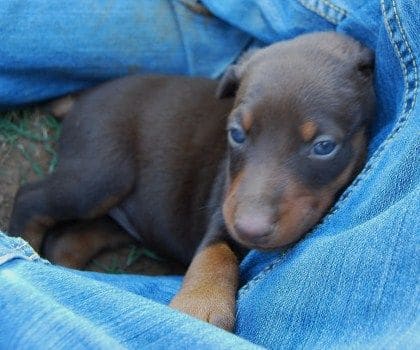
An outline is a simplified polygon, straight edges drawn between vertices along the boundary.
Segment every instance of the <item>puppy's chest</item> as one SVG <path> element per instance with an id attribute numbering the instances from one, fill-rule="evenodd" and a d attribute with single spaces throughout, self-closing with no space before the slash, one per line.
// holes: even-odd
<path id="1" fill-rule="evenodd" d="M 147 171 L 140 175 L 135 189 L 119 206 L 112 209 L 109 214 L 116 221 L 129 233 L 134 237 L 145 244 L 166 252 L 172 256 L 171 247 L 175 245 L 180 247 L 184 246 L 186 250 L 194 250 L 207 230 L 208 208 L 209 197 L 213 186 L 216 168 L 207 167 L 203 169 L 193 171 L 188 169 L 174 173 L 163 169 L 152 174 Z"/>

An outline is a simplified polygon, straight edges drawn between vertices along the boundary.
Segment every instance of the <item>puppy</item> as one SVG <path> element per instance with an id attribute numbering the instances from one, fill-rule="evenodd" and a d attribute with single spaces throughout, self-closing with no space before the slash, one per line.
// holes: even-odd
<path id="1" fill-rule="evenodd" d="M 372 53 L 352 39 L 339 34 L 326 32 L 305 35 L 261 49 L 229 68 L 217 87 L 214 81 L 198 78 L 150 76 L 125 78 L 105 84 L 79 96 L 65 117 L 59 147 L 59 163 L 55 172 L 44 180 L 23 186 L 17 193 L 9 230 L 12 235 L 18 235 L 30 242 L 35 249 L 40 250 L 45 231 L 57 223 L 69 220 L 94 219 L 108 214 L 128 232 L 159 252 L 189 265 L 181 290 L 170 303 L 172 307 L 228 330 L 234 328 L 235 298 L 238 282 L 238 263 L 245 252 L 252 248 L 266 250 L 282 247 L 297 241 L 317 223 L 331 206 L 338 193 L 350 182 L 363 164 L 366 146 L 366 129 L 374 111 L 374 94 L 372 86 Z M 101 246 L 85 237 L 83 245 L 93 250 Z M 212 94 L 217 89 L 217 100 Z"/>

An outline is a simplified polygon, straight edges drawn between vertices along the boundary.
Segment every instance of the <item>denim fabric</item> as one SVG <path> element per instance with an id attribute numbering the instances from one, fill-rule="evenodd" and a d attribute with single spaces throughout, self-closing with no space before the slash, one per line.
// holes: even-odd
<path id="1" fill-rule="evenodd" d="M 0 108 L 9 107 L 37 102 L 89 87 L 105 80 L 129 74 L 156 72 L 216 77 L 227 67 L 252 40 L 248 35 L 214 17 L 201 15 L 191 11 L 182 1 L 166 1 L 132 0 L 118 1 L 86 0 L 82 1 L 42 0 L 32 0 L 28 2 L 17 0 L 1 0 L 0 12 Z M 220 46 L 224 49 L 212 49 Z"/>
<path id="2" fill-rule="evenodd" d="M 419 239 L 420 177 L 419 152 L 420 108 L 418 102 L 420 43 L 418 39 L 420 23 L 420 6 L 417 0 L 404 1 L 388 0 L 377 1 L 311 0 L 264 1 L 248 0 L 202 0 L 217 18 L 202 18 L 220 29 L 218 41 L 210 41 L 202 36 L 186 32 L 174 39 L 166 38 L 187 57 L 186 42 L 194 53 L 194 63 L 209 70 L 202 75 L 215 76 L 248 45 L 259 45 L 289 38 L 307 31 L 334 30 L 352 35 L 375 51 L 375 88 L 377 96 L 377 114 L 372 127 L 367 164 L 359 175 L 344 192 L 324 220 L 296 245 L 286 250 L 267 253 L 252 251 L 241 264 L 241 288 L 238 294 L 237 323 L 235 333 L 253 343 L 272 348 L 301 348 L 314 349 L 339 348 L 420 348 L 419 299 Z M 252 347 L 250 343 L 177 313 L 164 306 L 180 286 L 180 277 L 113 276 L 72 271 L 47 264 L 31 252 L 18 249 L 21 241 L 3 237 L 0 263 L 0 301 L 2 309 L 7 311 L 0 314 L 0 348 L 10 344 L 38 348 L 51 347 L 72 348 L 78 345 L 88 347 L 111 347 L 202 348 Z M 155 60 L 161 63 L 159 70 L 173 73 L 178 63 L 162 56 L 167 42 L 156 42 Z M 31 73 L 31 55 L 21 52 L 27 63 L 25 76 L 31 91 L 36 91 L 36 76 Z M 137 37 L 154 37 L 151 29 L 160 27 L 160 19 L 150 24 L 145 18 Z M 50 96 L 33 93 L 30 100 L 9 100 L 0 86 L 0 97 L 5 104 L 35 101 Z M 186 28 L 198 23 L 187 19 L 203 16 L 193 14 L 178 19 L 178 26 Z M 79 67 L 68 68 L 68 77 L 77 77 L 82 65 L 86 57 L 80 58 Z M 107 69 L 99 68 L 89 76 L 99 80 L 106 78 Z M 93 29 L 84 46 L 91 49 L 97 38 Z M 52 75 L 50 77 L 64 92 L 72 89 Z M 170 18 L 171 11 L 184 5 L 174 0 L 165 17 Z M 15 8 L 12 16 L 26 18 L 28 12 Z M 44 66 L 58 64 L 53 57 L 44 57 Z M 78 52 L 79 48 L 62 42 L 68 52 Z M 70 26 L 76 26 L 82 34 L 84 25 L 77 21 Z M 155 71 L 155 65 L 143 66 L 144 71 Z M 184 64 L 183 73 L 194 74 L 199 71 L 189 71 Z M 80 80 L 89 85 L 92 81 L 81 76 Z M 120 67 L 127 67 L 127 61 L 121 58 Z M 142 7 L 144 13 L 153 12 L 149 7 Z M 61 43 L 52 41 L 48 43 L 52 48 Z M 10 94 L 18 97 L 20 92 L 15 89 Z M 115 12 L 110 17 L 127 16 Z M 110 71 L 116 67 L 110 59 Z M 13 62 L 9 61 L 8 70 L 13 69 Z M 199 32 L 206 30 L 198 26 L 194 29 Z"/>
<path id="3" fill-rule="evenodd" d="M 6 246 L 13 244 L 20 245 L 21 241 L 5 237 L 1 233 L 0 240 L 3 250 L 10 258 L 0 269 L 0 300 L 1 316 L 0 349 L 109 349 L 142 348 L 171 349 L 189 348 L 189 344 L 201 349 L 224 349 L 233 347 L 240 349 L 252 349 L 258 347 L 240 338 L 175 311 L 139 295 L 159 294 L 161 299 L 167 303 L 179 287 L 180 277 L 166 277 L 115 276 L 77 273 L 68 269 L 53 266 L 36 259 L 29 259 L 34 253 L 18 247 L 7 250 Z M 15 259 L 11 258 L 11 254 L 15 254 Z M 22 259 L 25 254 L 28 259 Z"/>

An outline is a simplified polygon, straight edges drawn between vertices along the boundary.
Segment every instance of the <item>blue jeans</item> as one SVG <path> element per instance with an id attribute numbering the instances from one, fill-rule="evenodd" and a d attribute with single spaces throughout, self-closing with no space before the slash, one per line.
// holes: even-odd
<path id="1" fill-rule="evenodd" d="M 419 210 L 420 186 L 419 146 L 420 108 L 418 101 L 420 53 L 420 6 L 417 0 L 346 1 L 342 0 L 248 0 L 202 0 L 214 17 L 192 11 L 186 1 L 163 1 L 129 0 L 123 2 L 91 0 L 82 2 L 4 0 L 0 9 L 0 105 L 7 107 L 38 101 L 90 86 L 104 80 L 133 72 L 164 72 L 216 77 L 249 46 L 261 46 L 309 31 L 334 30 L 352 35 L 375 51 L 375 85 L 377 96 L 377 115 L 372 127 L 367 164 L 322 222 L 297 244 L 286 250 L 267 253 L 251 251 L 241 264 L 241 287 L 237 296 L 238 308 L 235 336 L 170 309 L 166 305 L 180 287 L 181 277 L 117 276 L 71 270 L 51 265 L 37 256 L 24 241 L 1 235 L 0 241 L 0 348 L 201 348 L 253 348 L 256 344 L 271 348 L 416 348 L 420 347 L 418 238 L 420 230 Z"/>

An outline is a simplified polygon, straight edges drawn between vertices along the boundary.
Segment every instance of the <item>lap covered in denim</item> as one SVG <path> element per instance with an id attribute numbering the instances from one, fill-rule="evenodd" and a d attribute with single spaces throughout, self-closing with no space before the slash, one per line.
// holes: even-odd
<path id="1" fill-rule="evenodd" d="M 244 349 L 258 348 L 252 344 L 238 337 L 173 310 L 165 306 L 177 291 L 181 282 L 181 277 L 174 276 L 162 277 L 154 277 L 127 275 L 110 275 L 76 271 L 52 265 L 41 259 L 23 240 L 7 237 L 0 232 L 0 300 L 1 316 L 0 349 L 44 349 L 48 348 L 71 349 L 84 349 L 99 348 L 103 349 L 142 348 L 146 346 L 152 348 L 178 349 L 192 346 L 202 349 L 233 348 Z"/>

